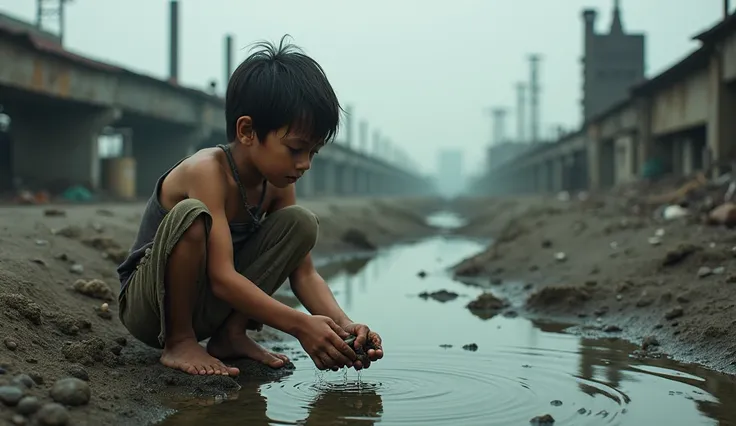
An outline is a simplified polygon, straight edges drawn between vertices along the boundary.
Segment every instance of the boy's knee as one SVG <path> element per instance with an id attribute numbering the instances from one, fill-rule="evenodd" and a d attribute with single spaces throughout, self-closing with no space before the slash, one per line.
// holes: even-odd
<path id="1" fill-rule="evenodd" d="M 319 221 L 316 215 L 309 210 L 301 206 L 294 205 L 285 208 L 279 211 L 280 221 L 282 221 L 292 229 L 292 234 L 290 238 L 300 245 L 306 246 L 310 250 L 316 243 L 318 235 L 319 225 Z"/>
<path id="2" fill-rule="evenodd" d="M 206 243 L 207 235 L 207 231 L 205 223 L 205 219 L 202 214 L 195 219 L 189 227 L 185 230 L 180 239 L 180 240 L 193 245 L 204 247 Z"/>

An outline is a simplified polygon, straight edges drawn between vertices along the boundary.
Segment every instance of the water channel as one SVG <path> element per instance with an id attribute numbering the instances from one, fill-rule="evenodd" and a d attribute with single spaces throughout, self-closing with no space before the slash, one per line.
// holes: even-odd
<path id="1" fill-rule="evenodd" d="M 296 370 L 276 383 L 244 383 L 242 389 L 224 401 L 188 405 L 165 421 L 165 425 L 374 425 L 529 425 L 532 418 L 548 414 L 555 419 L 554 425 L 736 425 L 736 383 L 732 377 L 664 359 L 638 359 L 629 355 L 636 347 L 618 340 L 591 340 L 564 333 L 565 326 L 500 316 L 485 321 L 475 316 L 464 306 L 482 291 L 452 280 L 446 268 L 482 249 L 484 243 L 443 235 L 383 250 L 373 257 L 331 266 L 329 282 L 340 304 L 354 320 L 365 322 L 383 336 L 386 357 L 363 372 L 318 372 L 309 357 L 292 355 Z M 457 299 L 443 303 L 417 296 L 424 291 L 448 290 L 461 294 Z M 297 341 L 278 344 L 293 354 L 303 353 Z M 442 214 L 433 218 L 434 223 L 451 225 L 456 218 Z M 468 344 L 478 345 L 476 351 L 462 348 Z M 418 271 L 426 271 L 426 277 L 418 277 Z"/>

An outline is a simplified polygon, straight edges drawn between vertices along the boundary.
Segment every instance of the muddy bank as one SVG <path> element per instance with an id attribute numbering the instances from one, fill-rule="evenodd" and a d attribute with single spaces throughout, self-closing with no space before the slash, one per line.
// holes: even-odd
<path id="1" fill-rule="evenodd" d="M 690 203 L 688 216 L 665 220 L 662 207 L 623 194 L 607 194 L 586 199 L 547 197 L 483 200 L 467 200 L 459 206 L 460 211 L 470 213 L 468 225 L 459 231 L 464 235 L 493 237 L 496 241 L 487 250 L 460 263 L 454 268 L 457 278 L 470 285 L 480 286 L 509 301 L 522 313 L 534 317 L 579 324 L 575 331 L 588 335 L 604 337 L 621 337 L 642 346 L 638 356 L 668 356 L 730 373 L 736 373 L 736 236 L 721 225 L 708 225 L 698 205 Z"/>
<path id="2" fill-rule="evenodd" d="M 159 353 L 135 341 L 118 321 L 116 297 L 119 289 L 115 268 L 134 238 L 142 209 L 142 204 L 23 207 L 0 207 L 0 422 L 57 424 L 93 425 L 116 424 L 148 424 L 171 412 L 156 401 L 161 397 L 186 394 L 217 395 L 239 387 L 235 380 L 218 377 L 192 377 L 166 369 L 158 364 Z M 419 238 L 434 231 L 424 223 L 424 214 L 441 206 L 435 200 L 351 199 L 324 199 L 301 203 L 319 215 L 321 228 L 315 255 L 364 251 L 391 243 Z M 240 363 L 242 381 L 267 380 L 275 374 L 289 374 L 288 369 L 278 372 L 244 362 Z M 266 330 L 252 336 L 277 351 L 279 334 Z"/>

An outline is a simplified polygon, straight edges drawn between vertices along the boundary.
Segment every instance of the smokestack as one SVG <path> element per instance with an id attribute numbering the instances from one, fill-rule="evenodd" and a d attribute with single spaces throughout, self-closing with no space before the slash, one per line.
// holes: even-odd
<path id="1" fill-rule="evenodd" d="M 178 0 L 170 0 L 170 44 L 169 48 L 170 52 L 169 63 L 169 78 L 173 83 L 177 83 L 179 74 L 178 69 L 179 55 L 179 19 Z"/>
<path id="2" fill-rule="evenodd" d="M 723 7 L 724 19 L 729 17 L 730 15 L 730 1 L 728 0 L 723 0 Z"/>
<path id="3" fill-rule="evenodd" d="M 496 108 L 492 110 L 493 119 L 494 135 L 494 139 L 493 144 L 498 145 L 504 143 L 506 138 L 505 133 L 505 120 L 507 112 L 507 108 Z"/>
<path id="4" fill-rule="evenodd" d="M 517 123 L 517 142 L 527 142 L 526 129 L 526 84 L 520 82 L 516 84 L 517 94 L 517 109 L 516 113 Z"/>
<path id="5" fill-rule="evenodd" d="M 539 107 L 539 94 L 540 90 L 539 83 L 539 63 L 541 59 L 540 55 L 536 54 L 532 54 L 529 58 L 530 64 L 530 130 L 531 143 L 535 143 L 539 142 L 539 128 L 540 124 Z"/>
<path id="6" fill-rule="evenodd" d="M 227 90 L 230 78 L 233 71 L 232 65 L 233 65 L 233 36 L 229 34 L 225 36 L 225 65 L 225 77 L 223 87 Z"/>

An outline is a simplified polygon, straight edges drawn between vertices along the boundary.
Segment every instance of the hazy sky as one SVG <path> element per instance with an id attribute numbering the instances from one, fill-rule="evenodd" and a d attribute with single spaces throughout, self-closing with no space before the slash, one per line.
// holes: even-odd
<path id="1" fill-rule="evenodd" d="M 581 10 L 590 7 L 599 9 L 598 30 L 608 30 L 613 0 L 456 0 L 452 1 L 402 0 L 343 1 L 333 0 L 306 1 L 180 0 L 180 83 L 203 89 L 212 78 L 223 84 L 223 36 L 229 32 L 235 36 L 236 61 L 245 58 L 248 44 L 261 39 L 277 40 L 285 33 L 323 65 L 343 104 L 353 104 L 356 120 L 364 119 L 410 153 L 425 171 L 434 171 L 440 147 L 462 147 L 468 168 L 476 169 L 484 159 L 484 147 L 491 137 L 490 118 L 483 110 L 490 106 L 515 107 L 515 82 L 529 79 L 528 53 L 539 52 L 544 56 L 541 68 L 541 116 L 543 130 L 558 124 L 574 128 L 580 121 L 582 27 Z M 157 77 L 166 78 L 168 71 L 168 0 L 74 0 L 67 6 L 66 46 L 71 50 Z M 622 0 L 624 30 L 647 33 L 647 73 L 650 77 L 668 67 L 698 45 L 689 38 L 722 18 L 722 0 Z M 0 11 L 30 20 L 35 19 L 35 0 L 0 0 Z M 505 126 L 512 137 L 515 127 L 512 113 Z"/>

